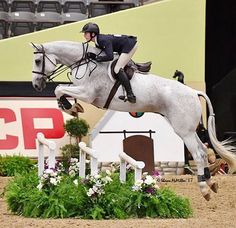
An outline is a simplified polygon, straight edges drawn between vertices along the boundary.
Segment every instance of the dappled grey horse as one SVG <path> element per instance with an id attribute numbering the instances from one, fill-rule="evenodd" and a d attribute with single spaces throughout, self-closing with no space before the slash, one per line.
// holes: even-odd
<path id="1" fill-rule="evenodd" d="M 166 118 L 173 128 L 176 134 L 180 136 L 191 153 L 197 166 L 198 180 L 201 193 L 208 201 L 210 198 L 210 189 L 217 193 L 218 184 L 211 178 L 208 165 L 206 148 L 197 135 L 196 130 L 202 114 L 202 110 L 199 96 L 202 96 L 207 102 L 209 112 L 208 123 L 208 130 L 210 139 L 213 146 L 217 152 L 228 164 L 230 173 L 236 172 L 236 155 L 233 147 L 226 142 L 218 142 L 215 129 L 215 117 L 211 102 L 205 93 L 193 89 L 174 80 L 167 79 L 151 74 L 143 74 L 135 70 L 131 83 L 132 87 L 138 101 L 134 104 L 120 100 L 119 96 L 124 95 L 124 90 L 120 85 L 109 105 L 109 109 L 127 112 L 149 112 L 160 113 Z M 98 63 L 92 60 L 87 60 L 86 55 L 87 51 L 97 54 L 102 54 L 100 49 L 81 43 L 65 41 L 56 41 L 38 45 L 33 45 L 34 49 L 33 70 L 32 80 L 33 86 L 37 91 L 41 91 L 46 87 L 46 82 L 56 75 L 62 70 L 57 67 L 57 64 L 62 64 L 71 69 L 71 80 L 73 84 L 59 85 L 55 88 L 55 93 L 61 108 L 69 114 L 76 106 L 71 106 L 63 95 L 65 94 L 100 108 L 104 108 L 111 90 L 115 82 L 110 73 L 110 62 Z M 78 106 L 75 108 L 79 109 L 82 107 Z"/>

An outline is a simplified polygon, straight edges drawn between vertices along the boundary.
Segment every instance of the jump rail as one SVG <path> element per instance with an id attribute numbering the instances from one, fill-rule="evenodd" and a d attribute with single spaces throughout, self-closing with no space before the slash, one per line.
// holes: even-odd
<path id="1" fill-rule="evenodd" d="M 53 141 L 46 139 L 43 133 L 39 133 L 37 134 L 38 146 L 38 176 L 42 176 L 44 169 L 44 146 L 47 146 L 49 149 L 49 168 L 55 168 L 55 155 L 56 143 Z M 85 178 L 86 165 L 86 154 L 90 155 L 91 160 L 90 165 L 91 171 L 91 175 L 95 175 L 98 174 L 98 155 L 95 150 L 92 149 L 86 146 L 87 145 L 83 142 L 79 142 L 80 152 L 80 161 L 79 176 L 83 178 Z M 145 163 L 141 161 L 137 161 L 123 152 L 122 151 L 119 155 L 120 159 L 120 181 L 124 183 L 126 180 L 126 164 L 128 163 L 135 168 L 135 181 L 140 180 L 142 176 L 142 170 L 145 166 Z"/>
<path id="2" fill-rule="evenodd" d="M 81 142 L 79 143 L 80 151 L 80 160 L 79 175 L 80 177 L 85 178 L 85 172 L 86 166 L 85 168 L 86 158 L 86 154 L 88 154 L 91 158 L 90 166 L 91 170 L 91 175 L 95 175 L 98 174 L 98 156 L 96 152 L 96 151 L 86 146 L 87 145 L 83 142 Z"/>
<path id="3" fill-rule="evenodd" d="M 126 154 L 127 153 L 122 152 L 119 154 L 120 160 L 120 180 L 122 183 L 126 182 L 126 166 L 127 162 L 134 167 L 135 171 L 135 183 L 137 180 L 141 180 L 142 176 L 142 169 L 145 167 L 145 163 L 141 161 L 137 161 L 135 160 L 131 157 Z"/>
<path id="4" fill-rule="evenodd" d="M 55 155 L 56 143 L 53 141 L 46 139 L 43 133 L 39 132 L 37 135 L 38 147 L 38 176 L 40 176 L 43 174 L 44 168 L 44 146 L 47 146 L 49 149 L 49 158 L 48 156 L 49 164 L 48 162 L 49 168 L 55 168 L 55 164 L 56 160 L 55 159 Z"/>
<path id="5" fill-rule="evenodd" d="M 95 175 L 98 174 L 98 155 L 95 150 L 92 149 L 86 146 L 87 145 L 83 142 L 78 143 L 81 150 L 80 151 L 80 163 L 79 176 L 83 178 L 85 177 L 85 172 L 86 154 L 87 154 L 91 157 L 91 161 L 90 165 L 91 169 L 91 175 Z M 135 168 L 135 181 L 140 180 L 142 177 L 142 170 L 145 166 L 145 163 L 141 161 L 137 161 L 123 152 L 122 151 L 119 155 L 120 159 L 120 181 L 124 183 L 126 180 L 126 164 L 128 163 Z"/>

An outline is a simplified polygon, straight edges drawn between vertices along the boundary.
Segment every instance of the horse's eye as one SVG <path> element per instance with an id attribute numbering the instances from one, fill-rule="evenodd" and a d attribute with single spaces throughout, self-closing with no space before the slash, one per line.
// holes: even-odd
<path id="1" fill-rule="evenodd" d="M 35 62 L 36 65 L 39 65 L 41 61 L 40 59 L 36 59 Z"/>

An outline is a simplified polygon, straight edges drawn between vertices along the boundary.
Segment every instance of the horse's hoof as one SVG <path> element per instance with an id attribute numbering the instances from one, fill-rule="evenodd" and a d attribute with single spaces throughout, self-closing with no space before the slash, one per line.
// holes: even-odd
<path id="1" fill-rule="evenodd" d="M 79 112 L 84 113 L 84 109 L 83 108 L 79 103 L 75 103 L 72 107 L 72 109 L 75 108 L 77 112 Z"/>
<path id="2" fill-rule="evenodd" d="M 204 197 L 207 201 L 209 201 L 211 197 L 210 194 L 211 193 L 208 193 L 202 196 Z"/>
<path id="3" fill-rule="evenodd" d="M 71 115 L 74 117 L 78 117 L 77 114 L 77 112 L 71 112 L 70 116 Z"/>
<path id="4" fill-rule="evenodd" d="M 218 191 L 219 186 L 217 182 L 214 182 L 210 187 L 213 192 L 217 193 Z"/>

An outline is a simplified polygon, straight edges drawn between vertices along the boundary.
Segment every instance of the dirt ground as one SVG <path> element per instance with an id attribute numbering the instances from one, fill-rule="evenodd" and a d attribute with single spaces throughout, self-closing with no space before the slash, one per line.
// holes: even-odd
<path id="1" fill-rule="evenodd" d="M 0 227 L 8 228 L 9 227 L 13 228 L 30 227 L 48 227 L 53 228 L 70 227 L 81 227 L 116 228 L 121 228 L 125 227 L 129 228 L 174 227 L 189 227 L 193 228 L 206 227 L 223 227 L 236 228 L 236 223 L 235 219 L 236 215 L 236 176 L 226 175 L 220 175 L 213 177 L 219 184 L 219 190 L 218 194 L 212 193 L 211 201 L 207 202 L 201 195 L 197 183 L 196 176 L 184 175 L 186 176 L 165 176 L 164 179 L 163 185 L 169 186 L 179 194 L 189 198 L 194 212 L 193 217 L 188 219 L 139 219 L 117 220 L 99 220 L 99 221 L 75 219 L 34 219 L 13 215 L 7 210 L 7 206 L 4 199 L 0 198 Z M 0 177 L 0 193 L 2 193 L 4 186 L 8 183 L 9 178 Z"/>

